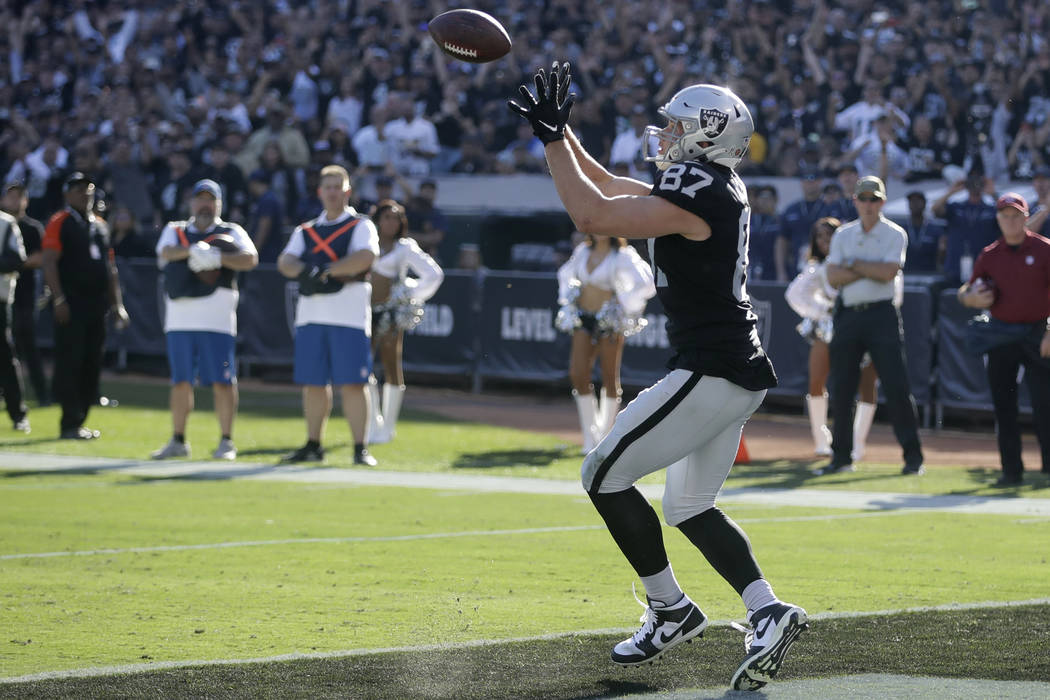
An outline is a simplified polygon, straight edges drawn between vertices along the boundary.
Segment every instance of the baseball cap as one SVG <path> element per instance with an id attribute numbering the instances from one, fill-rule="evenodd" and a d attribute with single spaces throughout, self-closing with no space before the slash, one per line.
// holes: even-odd
<path id="1" fill-rule="evenodd" d="M 1016 208 L 1026 216 L 1029 214 L 1028 204 L 1023 196 L 1015 192 L 1006 192 L 998 198 L 996 205 L 997 211 L 1010 207 Z"/>
<path id="2" fill-rule="evenodd" d="M 886 196 L 885 186 L 882 180 L 875 176 L 866 176 L 859 179 L 855 188 L 854 194 L 858 196 L 862 194 L 871 194 L 880 199 L 885 200 Z"/>
<path id="3" fill-rule="evenodd" d="M 250 182 L 270 182 L 270 177 L 266 171 L 260 168 L 255 170 L 250 174 L 248 178 Z"/>
<path id="4" fill-rule="evenodd" d="M 66 178 L 63 187 L 63 191 L 66 192 L 79 185 L 94 184 L 94 180 L 86 174 L 80 171 L 75 171 Z"/>
<path id="5" fill-rule="evenodd" d="M 221 200 L 221 188 L 218 183 L 211 179 L 203 179 L 194 184 L 192 192 L 193 196 L 204 193 L 210 194 L 217 200 Z"/>

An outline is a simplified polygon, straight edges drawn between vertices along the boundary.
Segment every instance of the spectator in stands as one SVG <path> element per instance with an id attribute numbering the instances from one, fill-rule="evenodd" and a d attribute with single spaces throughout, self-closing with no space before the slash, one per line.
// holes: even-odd
<path id="1" fill-rule="evenodd" d="M 1023 483 L 1024 469 L 1018 420 L 1018 397 L 1017 382 L 1019 367 L 1024 366 L 1041 453 L 1043 473 L 1050 474 L 1050 330 L 1047 324 L 1050 306 L 1050 241 L 1025 229 L 1029 212 L 1027 202 L 1019 194 L 1008 192 L 998 198 L 996 219 L 1003 236 L 980 253 L 968 282 L 960 287 L 957 297 L 964 306 L 987 311 L 990 318 L 982 322 L 973 322 L 968 344 L 973 351 L 987 355 L 987 375 L 994 406 L 1002 473 L 996 486 L 1014 486 Z"/>
<path id="2" fill-rule="evenodd" d="M 133 213 L 127 206 L 120 205 L 114 208 L 109 219 L 112 229 L 112 245 L 115 256 L 119 258 L 151 258 L 155 256 L 155 252 L 153 242 L 147 239 L 145 235 L 141 233 Z"/>
<path id="3" fill-rule="evenodd" d="M 777 189 L 771 185 L 759 185 L 754 187 L 749 199 L 753 206 L 750 223 L 750 231 L 748 280 L 777 280 L 777 271 L 775 261 L 775 249 L 781 235 L 780 220 L 776 213 L 777 203 Z"/>
<path id="4" fill-rule="evenodd" d="M 884 113 L 876 118 L 871 129 L 857 137 L 850 145 L 847 153 L 842 158 L 846 160 L 853 159 L 856 168 L 859 173 L 877 174 L 884 181 L 890 177 L 903 178 L 907 173 L 907 154 L 895 143 L 894 129 L 890 117 Z"/>
<path id="5" fill-rule="evenodd" d="M 909 214 L 903 226 L 908 236 L 907 256 L 904 271 L 908 273 L 935 274 L 938 270 L 943 252 L 941 247 L 945 242 L 943 225 L 927 217 L 926 212 L 927 198 L 921 190 L 912 190 L 906 196 L 909 209 Z"/>
<path id="6" fill-rule="evenodd" d="M 440 262 L 440 257 L 438 251 L 448 229 L 447 221 L 442 211 L 436 207 L 437 185 L 435 181 L 427 179 L 421 182 L 416 193 L 410 196 L 406 209 L 409 227 L 409 234 L 420 246 L 423 251 Z"/>
<path id="7" fill-rule="evenodd" d="M 385 133 L 390 142 L 395 166 L 401 175 L 418 176 L 427 176 L 430 172 L 430 163 L 437 155 L 440 149 L 435 125 L 423 116 L 415 112 L 415 106 L 408 96 L 401 94 L 394 94 L 389 98 L 388 106 L 394 118 L 386 124 Z"/>
<path id="8" fill-rule="evenodd" d="M 51 401 L 43 369 L 41 357 L 36 344 L 36 324 L 38 279 L 37 270 L 41 267 L 44 229 L 41 223 L 27 215 L 28 193 L 24 183 L 17 181 L 5 185 L 0 202 L 0 209 L 14 217 L 17 221 L 21 234 L 26 256 L 18 275 L 11 315 L 11 328 L 16 355 L 28 371 L 31 384 L 39 406 L 49 406 Z"/>
<path id="9" fill-rule="evenodd" d="M 148 174 L 135 150 L 141 152 L 129 138 L 117 138 L 113 144 L 101 180 L 106 191 L 116 200 L 131 210 L 137 220 L 151 227 L 154 219 L 154 205 L 150 191 Z"/>
<path id="10" fill-rule="evenodd" d="M 942 169 L 953 162 L 954 156 L 949 144 L 940 142 L 936 139 L 932 121 L 927 116 L 920 114 L 913 119 L 912 126 L 908 139 L 901 146 L 905 153 L 907 162 L 904 180 L 908 182 L 940 178 Z"/>
<path id="11" fill-rule="evenodd" d="M 831 363 L 829 386 L 831 409 L 834 420 L 831 462 L 816 473 L 827 474 L 853 470 L 853 406 L 864 354 L 868 353 L 881 380 L 895 434 L 901 445 L 905 463 L 901 473 L 916 475 L 924 472 L 914 399 L 910 392 L 903 350 L 903 333 L 899 305 L 902 294 L 902 273 L 906 252 L 906 232 L 881 215 L 887 192 L 883 182 L 873 175 L 859 179 L 855 193 L 860 219 L 841 226 L 833 235 L 826 265 L 828 283 L 840 291 L 833 319 L 833 336 L 829 344 Z"/>
<path id="12" fill-rule="evenodd" d="M 347 134 L 354 134 L 361 128 L 363 109 L 363 103 L 358 96 L 358 77 L 353 73 L 348 73 L 342 76 L 340 83 L 339 93 L 329 101 L 327 109 L 327 123 L 329 127 L 337 125 Z"/>
<path id="13" fill-rule="evenodd" d="M 236 314 L 238 304 L 237 273 L 253 269 L 259 263 L 256 249 L 247 233 L 238 224 L 222 220 L 221 188 L 215 181 L 204 179 L 192 187 L 190 220 L 168 222 L 157 242 L 155 252 L 164 276 L 165 304 L 164 324 L 171 375 L 171 404 L 173 432 L 168 444 L 150 454 L 156 460 L 190 456 L 190 446 L 186 439 L 187 421 L 194 404 L 194 385 L 211 386 L 221 438 L 211 457 L 230 461 L 236 458 L 236 448 L 232 440 L 232 431 L 238 403 L 235 350 L 237 329 Z M 219 238 L 229 247 L 219 247 Z"/>
<path id="14" fill-rule="evenodd" d="M 851 193 L 855 190 L 859 175 L 854 163 L 848 161 L 839 165 L 837 169 L 837 181 L 839 185 L 840 197 L 833 207 L 833 217 L 845 222 L 855 220 L 858 215 Z"/>
<path id="15" fill-rule="evenodd" d="M 803 198 L 790 204 L 781 214 L 781 237 L 775 251 L 776 279 L 783 281 L 793 279 L 805 257 L 808 247 L 811 227 L 819 219 L 829 215 L 835 210 L 821 197 L 821 173 L 816 168 L 809 168 L 799 174 L 803 193 Z"/>
<path id="16" fill-rule="evenodd" d="M 303 400 L 308 439 L 305 445 L 282 458 L 287 462 L 322 461 L 325 454 L 321 441 L 332 406 L 332 385 L 340 388 L 344 413 L 354 438 L 354 464 L 376 466 L 376 461 L 367 450 L 370 403 L 366 388 L 372 367 L 369 339 L 371 329 L 368 322 L 371 290 L 367 275 L 379 251 L 377 230 L 374 223 L 348 206 L 351 192 L 349 174 L 340 166 L 327 166 L 320 174 L 320 196 L 325 210 L 318 218 L 297 226 L 278 260 L 278 268 L 286 278 L 299 280 L 299 292 L 295 323 L 295 382 L 303 386 Z"/>
<path id="17" fill-rule="evenodd" d="M 261 166 L 261 160 L 265 147 L 272 142 L 276 143 L 283 163 L 289 168 L 306 168 L 310 163 L 309 145 L 301 130 L 289 122 L 286 108 L 277 101 L 272 101 L 266 108 L 266 122 L 264 126 L 252 133 L 242 150 L 234 159 L 243 172 L 250 173 Z"/>
<path id="18" fill-rule="evenodd" d="M 1035 171 L 1032 183 L 1037 198 L 1035 207 L 1026 225 L 1029 230 L 1036 232 L 1046 238 L 1050 238 L 1050 167 L 1043 167 Z"/>
<path id="19" fill-rule="evenodd" d="M 1046 165 L 1036 141 L 1036 133 L 1031 123 L 1024 122 L 1010 146 L 1007 156 L 1008 167 L 1011 180 L 1028 180 L 1033 178 L 1035 172 Z"/>
<path id="20" fill-rule="evenodd" d="M 956 182 L 939 198 L 932 205 L 932 214 L 945 220 L 945 235 L 943 273 L 949 283 L 969 278 L 975 256 L 985 247 L 996 240 L 998 233 L 994 203 L 987 201 L 986 190 L 995 184 L 985 180 L 983 172 L 973 171 L 963 180 Z M 966 199 L 949 201 L 953 194 L 966 189 L 967 195 Z"/>
<path id="21" fill-rule="evenodd" d="M 249 191 L 253 203 L 249 229 L 259 257 L 259 262 L 268 263 L 275 263 L 285 244 L 284 235 L 284 209 L 278 197 L 271 187 L 271 178 L 266 171 L 259 169 L 252 173 L 248 183 Z"/>
<path id="22" fill-rule="evenodd" d="M 222 190 L 222 199 L 224 212 L 231 221 L 241 221 L 246 220 L 249 209 L 247 181 L 245 175 L 231 159 L 231 154 L 224 139 L 217 139 L 207 152 L 209 164 L 206 170 L 212 180 L 219 183 Z M 149 221 L 149 219 L 139 219 L 139 221 Z"/>
<path id="23" fill-rule="evenodd" d="M 372 354 L 378 354 L 383 370 L 382 402 L 376 384 L 370 381 L 372 426 L 376 429 L 370 432 L 370 443 L 388 443 L 396 435 L 396 426 L 406 388 L 402 366 L 402 351 L 405 331 L 413 328 L 423 319 L 423 304 L 436 293 L 444 278 L 444 273 L 434 260 L 419 248 L 418 244 L 407 236 L 408 222 L 404 209 L 396 200 L 381 200 L 369 214 L 378 229 L 379 255 L 371 269 L 372 339 Z"/>

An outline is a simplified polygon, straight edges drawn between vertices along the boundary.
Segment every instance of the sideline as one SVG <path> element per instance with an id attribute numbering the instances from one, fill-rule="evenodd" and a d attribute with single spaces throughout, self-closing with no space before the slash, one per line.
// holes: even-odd
<path id="1" fill-rule="evenodd" d="M 261 463 L 192 461 L 162 463 L 138 460 L 9 452 L 0 452 L 0 472 L 90 472 L 110 471 L 154 478 L 206 479 L 245 479 L 289 482 L 418 488 L 475 492 L 491 492 L 583 496 L 583 490 L 576 481 L 505 476 L 367 470 L 344 468 L 315 468 Z M 1050 517 L 1050 499 L 989 496 L 942 495 L 814 489 L 729 488 L 722 491 L 718 500 L 724 503 L 733 503 L 859 510 L 904 510 L 1044 517 Z M 664 486 L 656 484 L 640 484 L 638 489 L 649 499 L 661 499 Z"/>
<path id="2" fill-rule="evenodd" d="M 265 657 L 234 659 L 207 659 L 130 664 L 44 672 L 0 679 L 0 684 L 11 684 L 71 678 L 83 678 L 122 674 L 143 673 L 161 670 L 208 666 L 237 665 L 318 659 L 329 659 L 392 653 L 413 653 L 467 649 L 525 642 L 548 641 L 575 637 L 632 633 L 637 627 L 587 630 L 502 639 L 473 640 L 466 642 L 366 649 L 354 649 L 328 652 L 306 653 L 294 653 Z M 1050 604 L 1050 597 L 1016 601 L 992 601 L 869 611 L 820 613 L 809 615 L 809 620 L 830 620 L 928 612 L 991 609 Z M 730 626 L 730 620 L 712 620 L 709 625 L 719 627 Z M 695 697 L 695 695 L 661 695 L 643 697 Z M 1029 688 L 1048 684 L 1022 682 Z M 884 694 L 880 697 L 903 697 Z M 998 697 L 994 694 L 977 697 Z M 794 697 L 822 697 L 819 695 L 803 696 Z"/>

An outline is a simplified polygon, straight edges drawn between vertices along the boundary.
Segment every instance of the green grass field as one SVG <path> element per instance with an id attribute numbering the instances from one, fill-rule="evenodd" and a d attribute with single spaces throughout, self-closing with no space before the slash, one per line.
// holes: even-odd
<path id="1" fill-rule="evenodd" d="M 335 654 L 337 658 L 157 671 L 149 674 L 0 685 L 0 697 L 191 695 L 277 697 L 586 697 L 725 683 L 742 648 L 742 635 L 722 627 L 655 668 L 624 675 L 605 661 L 609 645 L 634 628 L 641 610 L 631 597 L 632 574 L 585 497 L 279 482 L 155 478 L 104 470 L 83 473 L 35 472 L 7 462 L 0 474 L 0 678 L 130 664 L 257 659 L 290 654 Z M 953 604 L 1041 599 L 1047 595 L 1050 518 L 929 512 L 862 513 L 845 509 L 731 505 L 724 509 L 747 529 L 764 570 L 780 595 L 816 613 L 862 612 Z M 980 678 L 1041 679 L 1050 674 L 1050 605 L 969 612 L 935 612 L 815 621 L 784 667 L 785 678 L 880 670 Z M 394 443 L 374 448 L 384 470 L 576 479 L 580 462 L 575 449 L 547 436 L 408 413 Z M 95 411 L 89 423 L 106 434 L 98 443 L 57 442 L 57 408 L 33 411 L 33 435 L 0 438 L 0 450 L 140 458 L 166 441 L 169 431 L 165 386 L 108 385 L 122 405 Z M 987 474 L 936 468 L 920 479 L 898 477 L 895 465 L 876 466 L 816 483 L 807 476 L 808 464 L 772 463 L 736 470 L 728 486 L 803 487 L 987 495 Z M 244 391 L 236 437 L 243 461 L 271 462 L 303 439 L 297 394 Z M 741 601 L 676 530 L 665 531 L 678 578 L 713 620 L 741 618 Z M 188 432 L 198 456 L 207 456 L 218 436 L 203 399 Z M 344 421 L 329 424 L 330 465 L 349 466 L 351 453 Z M 1024 496 L 1050 496 L 1035 478 Z M 445 643 L 456 648 L 408 651 Z M 479 641 L 532 640 L 481 646 Z"/>

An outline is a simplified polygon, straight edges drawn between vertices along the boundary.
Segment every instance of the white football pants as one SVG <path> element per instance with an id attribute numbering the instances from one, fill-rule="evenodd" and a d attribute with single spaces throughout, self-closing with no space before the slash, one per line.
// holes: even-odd
<path id="1" fill-rule="evenodd" d="M 727 380 L 678 369 L 641 393 L 620 412 L 610 432 L 585 458 L 582 469 L 582 484 L 589 493 L 614 493 L 628 489 L 644 476 L 663 468 L 668 469 L 662 503 L 665 522 L 674 526 L 711 508 L 734 462 L 743 426 L 764 399 L 766 391 L 749 391 Z"/>

